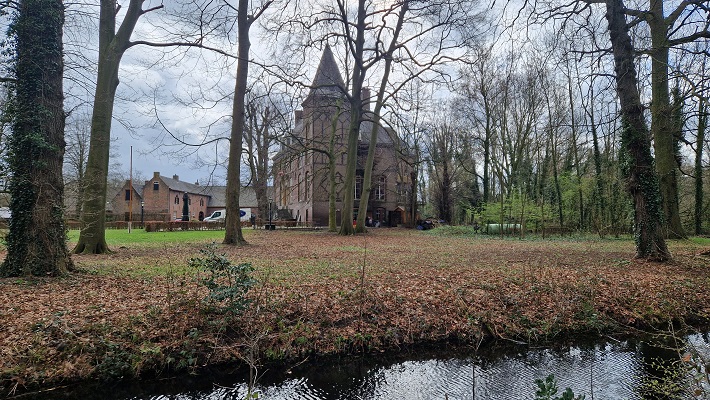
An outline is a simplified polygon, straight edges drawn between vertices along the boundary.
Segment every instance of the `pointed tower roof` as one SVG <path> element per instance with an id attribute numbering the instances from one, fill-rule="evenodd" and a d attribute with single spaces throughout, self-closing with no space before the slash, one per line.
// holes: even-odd
<path id="1" fill-rule="evenodd" d="M 345 92 L 345 85 L 336 62 L 335 61 L 332 51 L 329 45 L 325 46 L 319 65 L 312 84 L 312 88 L 309 97 L 313 95 L 340 96 Z"/>

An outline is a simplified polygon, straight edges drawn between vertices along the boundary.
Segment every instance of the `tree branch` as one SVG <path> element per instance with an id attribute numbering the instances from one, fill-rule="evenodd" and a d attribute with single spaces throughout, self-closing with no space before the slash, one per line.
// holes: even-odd
<path id="1" fill-rule="evenodd" d="M 684 0 L 672 11 L 666 19 L 667 26 L 673 26 L 678 19 L 683 13 L 687 7 L 694 4 L 699 7 L 703 6 L 696 0 Z"/>
<path id="2" fill-rule="evenodd" d="M 172 42 L 160 43 L 145 41 L 139 40 L 141 41 L 135 41 L 129 42 L 126 48 L 130 48 L 134 46 L 141 45 L 152 47 L 191 47 L 209 50 L 233 59 L 237 59 L 238 57 L 223 50 L 209 46 L 204 45 L 200 43 L 194 42 Z"/>
<path id="3" fill-rule="evenodd" d="M 672 47 L 680 44 L 684 44 L 692 42 L 698 39 L 705 38 L 710 38 L 710 32 L 706 29 L 684 37 L 674 39 L 670 39 L 668 42 L 669 46 Z"/>
<path id="4" fill-rule="evenodd" d="M 164 5 L 161 4 L 161 5 L 153 7 L 148 9 L 142 10 L 141 15 L 143 15 L 156 10 L 164 8 Z"/>

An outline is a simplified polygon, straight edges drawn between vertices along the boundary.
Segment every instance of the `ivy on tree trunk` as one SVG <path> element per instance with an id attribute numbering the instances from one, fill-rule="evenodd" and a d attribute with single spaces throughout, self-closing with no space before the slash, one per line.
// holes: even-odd
<path id="1" fill-rule="evenodd" d="M 12 71 L 16 79 L 12 88 L 9 112 L 12 127 L 8 162 L 12 175 L 9 187 L 11 198 L 10 207 L 12 214 L 9 233 L 6 238 L 7 255 L 0 269 L 0 276 L 59 276 L 74 268 L 66 246 L 66 234 L 63 212 L 64 185 L 62 171 L 65 146 L 64 136 L 65 116 L 63 108 L 63 48 L 62 33 L 64 22 L 64 6 L 61 0 L 22 0 L 17 3 L 17 12 L 11 25 L 10 32 L 14 46 Z"/>
<path id="2" fill-rule="evenodd" d="M 636 257 L 660 261 L 664 261 L 672 258 L 664 240 L 663 229 L 663 213 L 659 183 L 651 150 L 650 133 L 645 120 L 638 87 L 633 55 L 634 51 L 623 12 L 624 8 L 622 0 L 606 0 L 607 16 L 615 65 L 616 88 L 620 103 L 623 124 L 621 141 L 622 155 L 622 169 L 627 181 L 627 189 L 633 199 L 634 209 L 634 233 L 636 244 Z"/>

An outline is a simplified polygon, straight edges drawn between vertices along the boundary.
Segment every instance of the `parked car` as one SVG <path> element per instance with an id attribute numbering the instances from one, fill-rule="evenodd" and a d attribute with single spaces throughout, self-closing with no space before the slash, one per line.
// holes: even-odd
<path id="1" fill-rule="evenodd" d="M 222 222 L 225 220 L 226 214 L 226 210 L 218 210 L 213 212 L 210 216 L 207 217 L 202 221 L 207 222 Z"/>

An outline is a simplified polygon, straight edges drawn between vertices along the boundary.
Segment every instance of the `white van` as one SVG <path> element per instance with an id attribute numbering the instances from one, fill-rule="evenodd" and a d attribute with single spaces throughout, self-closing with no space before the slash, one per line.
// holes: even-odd
<path id="1" fill-rule="evenodd" d="M 222 209 L 224 210 L 219 210 L 215 211 L 208 217 L 202 221 L 209 222 L 224 222 L 226 217 L 226 210 Z M 251 209 L 240 209 L 240 221 L 249 221 L 251 217 Z"/>
<path id="2" fill-rule="evenodd" d="M 224 210 L 218 210 L 213 212 L 210 216 L 205 218 L 203 221 L 206 222 L 222 222 L 225 220 L 226 214 L 226 210 L 222 209 Z"/>

